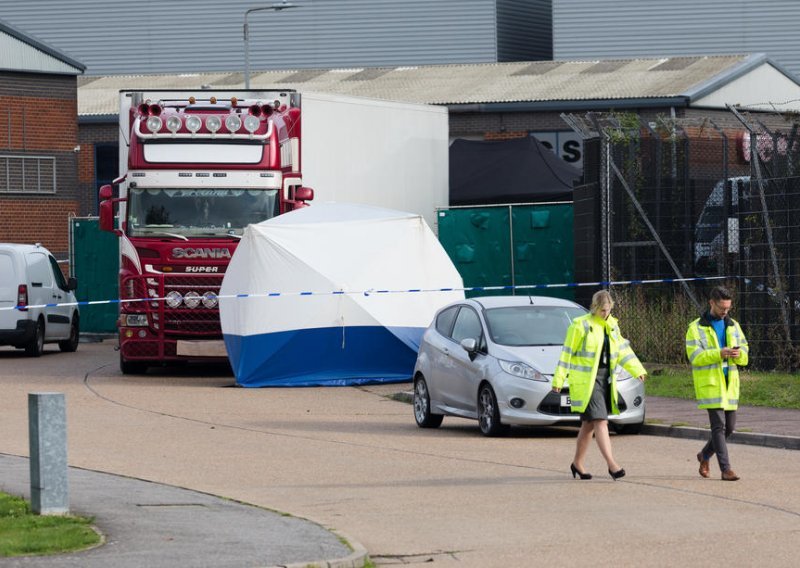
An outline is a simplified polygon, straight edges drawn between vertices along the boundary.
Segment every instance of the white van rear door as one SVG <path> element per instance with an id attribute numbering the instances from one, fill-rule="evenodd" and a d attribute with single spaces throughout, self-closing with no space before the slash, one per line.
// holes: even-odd
<path id="1" fill-rule="evenodd" d="M 38 305 L 62 302 L 64 294 L 60 292 L 54 280 L 53 273 L 48 255 L 43 252 L 31 252 L 26 255 L 26 260 L 28 268 L 29 290 L 29 305 Z M 62 315 L 60 308 L 31 308 L 38 314 L 43 312 L 45 324 L 45 340 L 49 341 L 66 336 L 69 320 Z"/>
<path id="2" fill-rule="evenodd" d="M 9 309 L 17 304 L 17 297 L 19 284 L 21 284 L 16 273 L 13 255 L 8 251 L 0 250 L 0 309 L 0 329 L 8 330 L 16 328 L 16 322 L 19 317 L 19 311 Z"/>

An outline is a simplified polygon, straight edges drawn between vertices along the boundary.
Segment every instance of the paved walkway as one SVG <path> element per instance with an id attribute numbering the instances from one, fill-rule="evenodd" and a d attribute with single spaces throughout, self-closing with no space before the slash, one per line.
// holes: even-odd
<path id="1" fill-rule="evenodd" d="M 358 543 L 351 542 L 356 550 L 352 551 L 331 532 L 312 522 L 229 500 L 180 488 L 130 478 L 74 468 L 69 468 L 70 511 L 75 514 L 94 518 L 105 539 L 104 545 L 82 552 L 46 557 L 18 557 L 1 559 L 2 567 L 69 568 L 172 568 L 181 566 L 210 567 L 325 566 L 347 568 L 363 565 L 366 552 Z M 27 458 L 0 454 L 0 491 L 30 498 L 29 462 Z"/>
<path id="2" fill-rule="evenodd" d="M 740 406 L 737 412 L 737 421 L 736 430 L 728 442 L 800 450 L 800 410 L 781 409 L 750 406 Z M 707 411 L 696 408 L 696 401 L 656 397 L 647 397 L 646 425 L 642 433 L 653 435 L 660 435 L 692 439 L 705 439 L 709 437 Z"/>
<path id="3" fill-rule="evenodd" d="M 346 547 L 337 536 L 315 523 L 244 504 L 184 489 L 118 476 L 70 467 L 70 503 L 72 512 L 95 517 L 97 526 L 102 527 L 106 541 L 104 545 L 88 551 L 54 557 L 25 557 L 3 560 L 3 567 L 97 567 L 114 566 L 118 568 L 191 566 L 195 567 L 292 566 L 362 567 L 368 553 L 357 542 L 349 541 L 355 550 Z M 800 449 L 800 411 L 740 406 L 738 430 L 731 442 Z M 697 410 L 694 401 L 649 397 L 644 434 L 700 439 L 708 437 L 705 411 Z M 0 490 L 29 498 L 29 474 L 27 458 L 0 454 Z M 397 399 L 409 399 L 408 385 L 398 385 Z"/>

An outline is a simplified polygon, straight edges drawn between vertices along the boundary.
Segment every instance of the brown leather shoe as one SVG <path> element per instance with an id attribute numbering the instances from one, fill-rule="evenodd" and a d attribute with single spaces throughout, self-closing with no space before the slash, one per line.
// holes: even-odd
<path id="1" fill-rule="evenodd" d="M 710 477 L 710 470 L 709 461 L 703 459 L 702 452 L 697 454 L 697 459 L 699 463 L 699 473 L 702 477 L 706 478 Z"/>
<path id="2" fill-rule="evenodd" d="M 740 479 L 738 475 L 731 469 L 724 471 L 721 474 L 721 479 L 727 481 L 735 481 Z"/>

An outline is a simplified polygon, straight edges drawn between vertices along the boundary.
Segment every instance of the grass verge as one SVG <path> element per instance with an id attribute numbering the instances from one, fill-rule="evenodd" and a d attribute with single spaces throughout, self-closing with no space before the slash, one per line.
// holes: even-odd
<path id="1" fill-rule="evenodd" d="M 740 404 L 779 408 L 800 409 L 800 376 L 783 373 L 740 371 Z M 659 368 L 654 365 L 646 382 L 646 391 L 648 395 L 686 399 L 694 399 L 695 395 L 691 372 L 688 367 L 676 366 Z"/>
<path id="2" fill-rule="evenodd" d="M 34 515 L 31 511 L 30 504 L 24 499 L 0 492 L 0 558 L 27 555 L 49 555 L 85 549 L 100 544 L 101 536 L 90 526 L 94 520 L 70 515 L 60 516 L 46 516 Z"/>

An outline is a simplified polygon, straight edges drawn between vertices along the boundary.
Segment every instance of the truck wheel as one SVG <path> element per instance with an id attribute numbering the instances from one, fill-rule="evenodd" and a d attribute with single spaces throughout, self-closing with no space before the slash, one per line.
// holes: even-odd
<path id="1" fill-rule="evenodd" d="M 39 319 L 37 322 L 34 336 L 30 343 L 25 346 L 26 355 L 32 357 L 38 357 L 43 353 L 45 332 L 43 320 Z"/>
<path id="2" fill-rule="evenodd" d="M 138 375 L 145 374 L 147 370 L 148 366 L 146 362 L 138 361 L 129 361 L 120 356 L 120 368 L 121 372 L 125 375 Z"/>
<path id="3" fill-rule="evenodd" d="M 76 314 L 73 318 L 70 330 L 70 335 L 67 340 L 59 341 L 58 346 L 62 352 L 74 352 L 77 350 L 79 341 L 79 318 Z"/>

